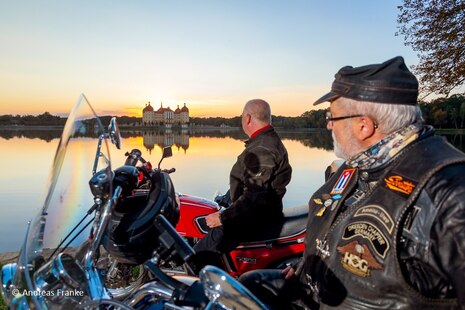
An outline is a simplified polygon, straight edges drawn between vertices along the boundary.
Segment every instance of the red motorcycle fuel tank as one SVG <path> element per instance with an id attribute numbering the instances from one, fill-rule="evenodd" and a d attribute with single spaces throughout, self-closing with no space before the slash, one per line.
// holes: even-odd
<path id="1" fill-rule="evenodd" d="M 203 218 L 209 214 L 219 211 L 220 208 L 216 202 L 204 198 L 188 195 L 178 194 L 179 199 L 180 211 L 180 217 L 176 229 L 181 236 L 186 236 L 196 238 L 203 238 L 207 231 L 202 231 L 201 227 L 198 223 L 199 219 Z"/>

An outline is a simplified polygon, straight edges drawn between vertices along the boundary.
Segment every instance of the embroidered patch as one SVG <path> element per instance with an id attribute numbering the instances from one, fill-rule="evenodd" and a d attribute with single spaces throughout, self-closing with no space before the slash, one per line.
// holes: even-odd
<path id="1" fill-rule="evenodd" d="M 322 200 L 318 198 L 312 200 L 316 203 L 316 204 L 321 205 L 323 204 Z"/>
<path id="2" fill-rule="evenodd" d="M 394 222 L 391 217 L 381 206 L 373 205 L 368 205 L 360 208 L 356 211 L 354 217 L 367 216 L 371 217 L 379 221 L 388 231 L 391 234 L 393 230 L 394 226 Z"/>
<path id="3" fill-rule="evenodd" d="M 345 269 L 354 274 L 361 277 L 367 277 L 371 276 L 371 270 L 381 270 L 385 267 L 378 262 L 374 256 L 371 253 L 367 245 L 363 244 L 359 244 L 356 240 L 342 246 L 337 247 L 338 252 L 342 255 L 341 264 Z"/>
<path id="4" fill-rule="evenodd" d="M 331 197 L 336 200 L 343 198 L 342 197 L 342 195 L 338 194 Z"/>
<path id="5" fill-rule="evenodd" d="M 368 222 L 358 222 L 352 223 L 345 227 L 342 239 L 347 240 L 357 237 L 361 237 L 367 240 L 372 246 L 376 253 L 384 259 L 390 247 L 386 237 L 384 235 L 377 227 Z"/>
<path id="6" fill-rule="evenodd" d="M 389 189 L 393 191 L 397 192 L 403 195 L 404 196 L 409 196 L 413 191 L 417 183 L 414 182 L 410 180 L 405 179 L 401 176 L 397 175 L 392 175 L 385 178 L 384 177 L 385 186 Z"/>
<path id="7" fill-rule="evenodd" d="M 342 194 L 344 190 L 349 182 L 355 171 L 355 169 L 345 169 L 340 176 L 337 181 L 330 193 L 331 195 Z"/>

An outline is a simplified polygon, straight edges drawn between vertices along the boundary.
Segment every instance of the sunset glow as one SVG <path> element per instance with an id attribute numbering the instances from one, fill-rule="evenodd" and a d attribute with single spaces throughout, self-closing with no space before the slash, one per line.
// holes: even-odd
<path id="1" fill-rule="evenodd" d="M 22 115 L 49 112 L 56 115 L 66 115 L 81 93 L 84 93 L 99 114 L 124 115 L 141 117 L 141 111 L 149 101 L 157 108 L 161 103 L 174 109 L 186 103 L 193 117 L 223 116 L 231 117 L 240 115 L 244 102 L 254 98 L 262 98 L 270 102 L 273 115 L 297 116 L 313 108 L 312 102 L 329 90 L 336 71 L 344 65 L 360 65 L 382 61 L 401 54 L 409 66 L 417 64 L 418 60 L 414 52 L 403 44 L 403 38 L 395 36 L 397 8 L 401 1 L 293 1 L 212 1 L 193 2 L 177 0 L 164 2 L 143 0 L 134 2 L 94 1 L 87 0 L 78 2 L 42 1 L 5 1 L 0 7 L 1 47 L 0 52 L 0 114 Z"/>

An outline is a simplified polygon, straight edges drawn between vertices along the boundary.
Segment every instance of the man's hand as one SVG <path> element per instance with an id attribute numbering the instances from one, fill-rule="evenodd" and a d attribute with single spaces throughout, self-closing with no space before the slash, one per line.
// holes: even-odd
<path id="1" fill-rule="evenodd" d="M 294 276 L 295 275 L 295 271 L 293 267 L 291 266 L 287 266 L 286 268 L 282 270 L 282 274 L 283 274 L 286 280 L 288 280 Z"/>
<path id="2" fill-rule="evenodd" d="M 216 212 L 216 213 L 209 214 L 205 219 L 208 227 L 213 228 L 217 227 L 222 226 L 221 220 L 220 217 L 220 212 Z"/>

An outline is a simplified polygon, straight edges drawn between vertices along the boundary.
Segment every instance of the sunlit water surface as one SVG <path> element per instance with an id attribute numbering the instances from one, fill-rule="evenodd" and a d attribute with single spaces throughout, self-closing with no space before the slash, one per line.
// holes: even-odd
<path id="1" fill-rule="evenodd" d="M 184 194 L 188 194 L 212 199 L 216 191 L 224 193 L 228 188 L 230 169 L 244 148 L 244 135 L 239 131 L 217 132 L 190 133 L 123 132 L 123 146 L 120 151 L 110 144 L 112 168 L 120 167 L 125 161 L 124 153 L 134 148 L 141 149 L 144 158 L 156 166 L 161 156 L 163 146 L 172 145 L 173 156 L 163 161 L 162 168 L 176 168 L 176 172 L 171 175 L 176 191 Z M 28 221 L 34 217 L 42 206 L 46 195 L 49 173 L 58 143 L 61 130 L 26 131 L 0 130 L 0 252 L 17 251 L 23 243 Z M 289 159 L 293 169 L 292 179 L 284 199 L 285 208 L 306 205 L 311 195 L 323 182 L 325 169 L 335 158 L 332 152 L 331 137 L 327 131 L 320 132 L 280 132 L 289 154 Z M 92 138 L 83 138 L 67 152 L 71 163 L 63 168 L 64 180 L 69 180 L 69 184 L 65 184 L 62 204 L 58 204 L 55 210 L 51 206 L 46 232 L 46 238 L 57 238 L 50 244 L 57 244 L 83 215 L 93 202 L 87 183 L 92 174 L 91 170 L 96 150 L 97 140 Z M 448 135 L 447 139 L 464 151 L 463 135 Z M 58 223 L 59 232 L 52 229 L 52 222 Z M 265 213 L 262 220 L 266 220 Z"/>
<path id="2" fill-rule="evenodd" d="M 156 166 L 161 156 L 162 145 L 173 145 L 173 156 L 163 161 L 162 168 L 176 168 L 176 172 L 171 175 L 177 192 L 210 198 L 218 191 L 224 193 L 228 188 L 230 169 L 244 148 L 243 139 L 237 138 L 237 134 L 229 135 L 213 135 L 203 134 L 194 136 L 186 134 L 162 134 L 147 133 L 130 135 L 123 139 L 123 146 L 120 151 L 110 145 L 112 168 L 114 169 L 123 164 L 125 159 L 124 153 L 134 148 L 141 149 L 144 158 Z M 17 251 L 24 240 L 27 224 L 37 213 L 44 201 L 48 176 L 59 139 L 59 131 L 47 137 L 32 137 L 28 135 L 4 135 L 0 137 L 0 206 L 1 210 L 0 223 L 0 252 Z M 297 206 L 306 204 L 312 192 L 322 184 L 324 178 L 323 171 L 335 158 L 329 148 L 317 147 L 321 134 L 317 133 L 296 134 L 282 133 L 283 141 L 288 151 L 293 173 L 284 201 L 285 207 Z M 81 153 L 87 154 L 83 163 L 81 158 L 66 172 L 76 174 L 84 185 L 91 176 L 92 159 L 96 148 L 96 139 L 84 139 L 79 147 Z M 76 222 L 76 216 L 65 210 L 61 213 L 56 213 L 54 220 Z M 86 201 L 85 197 L 74 197 L 75 201 Z M 73 190 L 73 184 L 69 184 L 69 191 Z"/>

